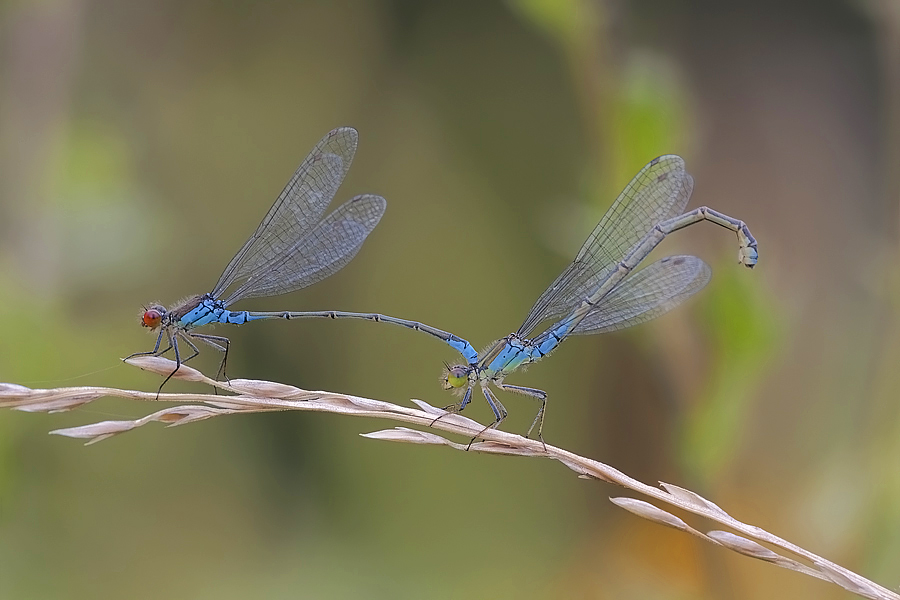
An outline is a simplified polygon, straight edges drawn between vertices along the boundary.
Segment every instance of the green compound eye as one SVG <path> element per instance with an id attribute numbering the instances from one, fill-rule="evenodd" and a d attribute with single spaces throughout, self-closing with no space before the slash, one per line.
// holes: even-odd
<path id="1" fill-rule="evenodd" d="M 468 370 L 461 366 L 456 366 L 449 369 L 448 371 L 446 380 L 448 385 L 453 388 L 459 388 L 465 385 L 468 381 Z"/>

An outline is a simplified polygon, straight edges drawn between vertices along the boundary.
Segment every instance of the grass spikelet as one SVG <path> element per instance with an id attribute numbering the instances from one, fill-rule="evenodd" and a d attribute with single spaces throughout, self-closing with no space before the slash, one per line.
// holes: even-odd
<path id="1" fill-rule="evenodd" d="M 688 525 L 682 518 L 645 501 L 632 498 L 611 498 L 612 502 L 640 517 L 690 534 L 743 555 L 829 582 L 862 597 L 878 600 L 900 600 L 900 595 L 767 531 L 734 518 L 716 504 L 689 490 L 667 483 L 654 487 L 634 479 L 611 466 L 535 440 L 492 428 L 486 430 L 480 423 L 458 414 L 449 413 L 420 400 L 414 400 L 415 408 L 367 398 L 321 391 L 307 391 L 281 383 L 240 379 L 227 383 L 214 381 L 196 370 L 182 365 L 175 377 L 212 385 L 225 394 L 180 394 L 147 392 L 100 387 L 77 387 L 46 389 L 32 389 L 14 384 L 0 383 L 0 407 L 35 412 L 50 412 L 75 409 L 105 395 L 143 401 L 175 402 L 179 404 L 133 420 L 105 421 L 57 430 L 51 434 L 85 440 L 87 444 L 93 444 L 155 422 L 170 426 L 183 425 L 219 416 L 291 410 L 332 413 L 383 419 L 432 430 L 426 431 L 401 426 L 361 435 L 366 438 L 422 445 L 442 445 L 460 451 L 548 458 L 558 461 L 582 478 L 609 482 L 641 494 L 648 498 L 721 525 L 736 533 L 714 530 L 704 534 Z M 125 362 L 166 377 L 175 369 L 172 361 L 156 357 L 136 357 Z M 483 441 L 471 444 L 457 443 L 433 431 L 441 431 L 470 439 L 477 436 Z"/>

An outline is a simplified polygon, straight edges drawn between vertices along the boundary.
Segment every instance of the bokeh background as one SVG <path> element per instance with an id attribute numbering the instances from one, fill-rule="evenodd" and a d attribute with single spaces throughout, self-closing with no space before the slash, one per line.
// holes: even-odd
<path id="1" fill-rule="evenodd" d="M 156 390 L 158 378 L 119 363 L 119 358 L 151 347 L 154 339 L 137 325 L 141 305 L 208 291 L 313 144 L 335 125 L 359 128 L 361 149 L 336 201 L 367 191 L 387 197 L 388 213 L 355 260 L 333 278 L 291 296 L 247 301 L 240 308 L 380 311 L 452 330 L 479 347 L 516 329 L 539 292 L 565 267 L 618 191 L 644 163 L 663 152 L 683 154 L 697 182 L 691 206 L 708 205 L 747 222 L 760 243 L 760 264 L 753 272 L 737 266 L 735 236 L 706 223 L 667 239 L 660 251 L 696 253 L 714 267 L 713 282 L 695 301 L 657 321 L 621 333 L 571 339 L 547 360 L 513 379 L 550 391 L 546 440 L 605 462 L 647 482 L 666 481 L 698 491 L 745 521 L 761 526 L 895 589 L 900 585 L 900 343 L 897 229 L 900 194 L 900 5 L 888 1 L 700 1 L 474 0 L 257 3 L 95 0 L 0 3 L 0 380 L 39 387 L 88 384 Z M 845 598 L 840 589 L 736 555 L 631 516 L 607 502 L 620 489 L 578 479 L 559 464 L 370 441 L 357 436 L 390 424 L 317 414 L 276 414 L 221 418 L 170 430 L 150 426 L 91 447 L 45 434 L 50 429 L 149 413 L 155 406 L 104 399 L 66 415 L 0 413 L 0 596 L 6 598 Z M 330 322 L 267 322 L 232 329 L 231 374 L 406 403 L 416 397 L 440 406 L 453 400 L 437 386 L 442 362 L 456 360 L 453 351 L 427 337 L 381 324 Z M 511 432 L 528 428 L 535 406 L 526 398 L 504 395 Z M 214 373 L 216 354 L 207 350 L 194 365 Z M 485 403 L 476 400 L 469 416 L 489 420 Z M 204 389 L 175 381 L 169 391 Z"/>

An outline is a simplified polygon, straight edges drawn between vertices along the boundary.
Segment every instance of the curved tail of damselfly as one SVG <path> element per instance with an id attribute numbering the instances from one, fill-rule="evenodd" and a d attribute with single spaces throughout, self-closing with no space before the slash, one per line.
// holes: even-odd
<path id="1" fill-rule="evenodd" d="M 580 299 L 572 298 L 566 302 L 570 305 L 574 305 L 569 314 L 534 339 L 539 346 L 545 340 L 551 343 L 545 348 L 544 353 L 550 352 L 566 337 L 571 334 L 600 333 L 603 329 L 592 324 L 603 322 L 606 327 L 630 320 L 629 325 L 643 321 L 632 318 L 645 313 L 663 314 L 656 309 L 665 302 L 669 303 L 668 308 L 674 307 L 668 294 L 662 293 L 657 294 L 660 305 L 646 304 L 647 294 L 635 294 L 633 299 L 628 300 L 639 312 L 618 309 L 615 319 L 603 319 L 604 313 L 610 313 L 611 304 L 603 301 L 622 285 L 629 281 L 637 266 L 671 233 L 703 221 L 709 221 L 735 232 L 739 242 L 738 261 L 746 267 L 753 268 L 758 260 L 757 242 L 743 222 L 706 207 L 700 207 L 657 224 L 644 237 L 609 273 L 591 294 Z M 662 283 L 662 276 L 646 279 L 644 287 L 648 288 Z M 679 303 L 702 288 L 709 279 L 706 275 L 701 286 L 692 288 L 691 293 L 679 299 Z M 703 263 L 693 257 L 671 257 L 685 261 Z M 670 285 L 662 291 L 679 292 L 677 287 Z"/>
<path id="2" fill-rule="evenodd" d="M 743 222 L 705 207 L 684 212 L 694 187 L 693 179 L 686 171 L 683 159 L 674 155 L 665 155 L 650 161 L 623 190 L 588 237 L 573 261 L 538 298 L 518 331 L 492 345 L 473 366 L 458 365 L 448 370 L 447 389 L 467 387 L 459 411 L 471 400 L 473 386 L 478 380 L 495 417 L 494 427 L 506 416 L 501 404 L 486 386 L 490 383 L 503 390 L 534 397 L 542 403 L 529 433 L 536 427 L 540 438 L 547 396 L 544 391 L 506 384 L 502 379 L 522 365 L 539 360 L 554 349 L 569 335 L 597 333 L 625 328 L 661 315 L 702 289 L 709 279 L 709 269 L 699 258 L 687 256 L 668 257 L 640 271 L 634 270 L 669 234 L 702 221 L 709 221 L 733 231 L 739 242 L 738 261 L 751 269 L 758 261 L 757 242 Z M 544 322 L 554 322 L 536 335 L 532 335 Z"/>
<path id="3" fill-rule="evenodd" d="M 666 312 L 703 288 L 709 279 L 708 267 L 696 257 L 669 257 L 641 271 L 633 271 L 669 234 L 702 221 L 709 221 L 736 232 L 739 243 L 738 262 L 751 269 L 758 261 L 757 242 L 743 222 L 706 207 L 700 207 L 656 225 L 611 271 L 593 293 L 582 299 L 568 315 L 531 340 L 535 351 L 539 351 L 532 361 L 550 352 L 569 335 L 576 334 L 598 333 L 637 324 Z M 519 392 L 539 398 L 542 404 L 529 432 L 537 425 L 541 437 L 546 404 L 546 394 L 541 395 Z M 669 265 L 686 266 L 684 277 L 666 279 L 655 271 L 672 274 L 671 269 L 658 269 Z M 617 293 L 626 291 L 630 286 L 636 289 L 622 295 L 623 301 L 615 302 Z M 637 279 L 646 270 L 650 276 Z M 633 279 L 636 285 L 628 286 Z"/>

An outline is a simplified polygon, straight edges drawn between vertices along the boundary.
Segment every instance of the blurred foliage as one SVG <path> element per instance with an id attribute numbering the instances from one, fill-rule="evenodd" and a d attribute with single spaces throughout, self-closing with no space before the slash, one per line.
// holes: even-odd
<path id="1" fill-rule="evenodd" d="M 722 268 L 700 307 L 709 342 L 711 362 L 705 384 L 707 388 L 684 414 L 684 433 L 681 453 L 685 468 L 693 479 L 709 485 L 721 476 L 721 471 L 730 467 L 744 440 L 742 432 L 753 411 L 752 400 L 757 397 L 758 384 L 780 347 L 777 320 L 759 289 L 733 269 Z"/>
<path id="2" fill-rule="evenodd" d="M 208 290 L 310 147 L 329 129 L 346 123 L 360 129 L 360 151 L 336 201 L 367 191 L 387 197 L 388 213 L 356 259 L 338 275 L 296 295 L 248 301 L 242 308 L 374 310 L 447 328 L 480 346 L 515 329 L 538 294 L 566 265 L 618 192 L 644 163 L 661 153 L 680 153 L 697 181 L 691 206 L 708 205 L 747 222 L 760 242 L 760 265 L 752 272 L 736 266 L 734 236 L 712 225 L 699 225 L 669 238 L 658 253 L 693 252 L 714 266 L 714 279 L 696 301 L 634 331 L 569 340 L 552 357 L 509 382 L 548 390 L 547 441 L 613 464 L 638 478 L 688 484 L 731 511 L 893 587 L 900 553 L 897 400 L 896 203 L 882 146 L 896 145 L 894 126 L 893 13 L 842 2 L 751 3 L 555 0 L 307 3 L 163 3 L 62 0 L 0 6 L 0 380 L 38 387 L 89 384 L 156 389 L 158 380 L 120 364 L 117 358 L 153 346 L 136 321 L 140 306 Z M 50 429 L 151 411 L 153 407 L 105 400 L 65 415 L 0 414 L 0 597 L 367 597 L 663 598 L 842 597 L 813 581 L 734 557 L 636 519 L 607 504 L 610 491 L 546 463 L 375 443 L 355 434 L 384 426 L 325 415 L 266 415 L 210 421 L 172 430 L 151 427 L 89 448 L 44 435 Z M 367 323 L 297 321 L 214 330 L 233 339 L 229 373 L 398 401 L 414 396 L 440 406 L 453 400 L 437 386 L 441 363 L 457 357 L 424 335 Z M 530 400 L 504 394 L 511 431 L 525 431 L 537 407 Z M 217 359 L 206 352 L 195 363 L 209 372 Z M 484 402 L 474 402 L 471 417 L 489 419 Z"/>

